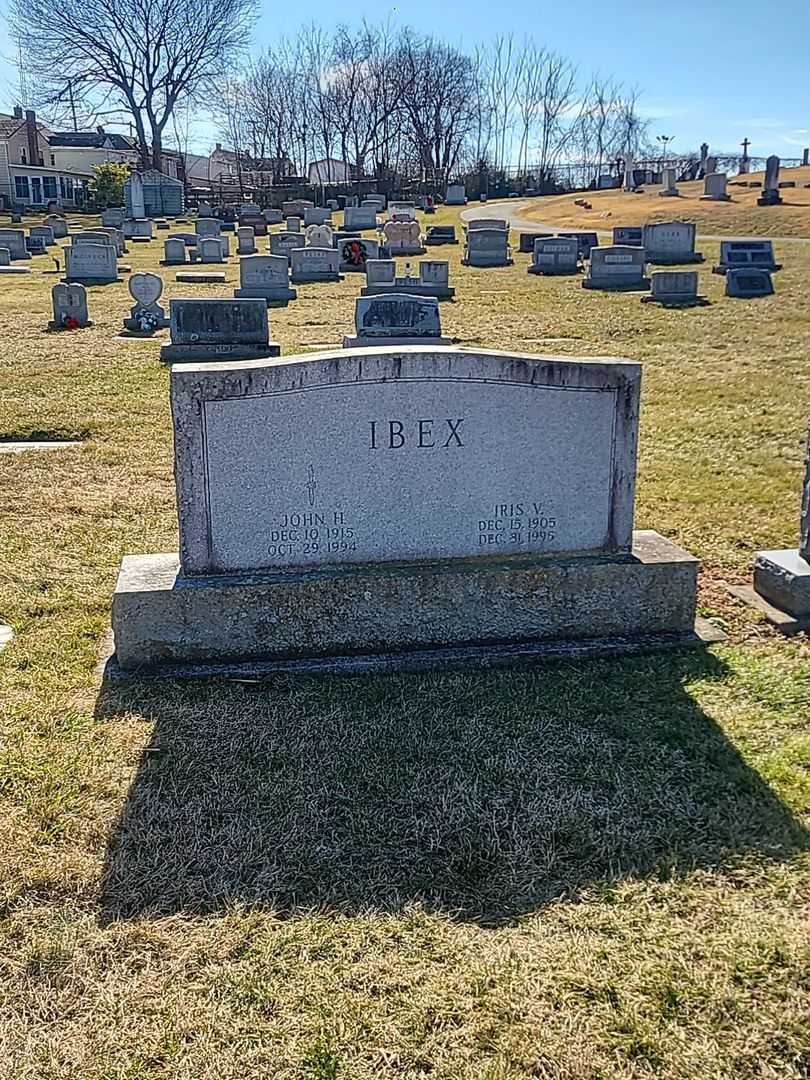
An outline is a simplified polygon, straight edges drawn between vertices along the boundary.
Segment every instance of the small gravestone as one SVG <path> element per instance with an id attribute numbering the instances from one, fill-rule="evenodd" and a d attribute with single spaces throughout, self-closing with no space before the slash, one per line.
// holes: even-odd
<path id="1" fill-rule="evenodd" d="M 332 247 L 314 247 L 308 246 L 295 249 L 291 252 L 291 279 L 293 283 L 335 282 L 342 279 L 339 270 L 339 253 Z"/>
<path id="2" fill-rule="evenodd" d="M 235 359 L 258 359 L 280 355 L 280 345 L 270 341 L 266 302 L 262 299 L 171 299 L 170 304 L 171 343 L 161 347 L 161 361 L 175 363 L 201 363 Z"/>
<path id="3" fill-rule="evenodd" d="M 388 293 L 382 296 L 357 297 L 355 312 L 356 335 L 344 338 L 344 348 L 353 348 L 371 345 L 407 345 L 420 344 L 451 345 L 452 339 L 442 337 L 438 301 L 434 298 L 421 297 L 402 293 Z"/>
<path id="4" fill-rule="evenodd" d="M 0 247 L 0 275 L 9 275 L 27 273 L 31 272 L 30 267 L 26 266 L 12 265 L 10 253 L 9 249 L 5 247 Z"/>
<path id="5" fill-rule="evenodd" d="M 659 303 L 665 307 L 684 307 L 701 306 L 708 303 L 705 297 L 698 295 L 698 271 L 656 271 L 651 274 L 651 293 L 641 298 L 642 303 Z"/>
<path id="6" fill-rule="evenodd" d="M 253 228 L 249 226 L 240 226 L 237 230 L 237 253 L 239 256 L 256 254 L 255 234 Z"/>
<path id="7" fill-rule="evenodd" d="M 309 207 L 304 210 L 303 222 L 305 227 L 327 225 L 331 220 L 331 209 L 323 207 Z"/>
<path id="8" fill-rule="evenodd" d="M 344 229 L 361 231 L 366 230 L 372 230 L 377 228 L 377 216 L 374 207 L 347 207 L 344 211 Z"/>
<path id="9" fill-rule="evenodd" d="M 730 197 L 727 193 L 727 174 L 723 173 L 708 173 L 704 179 L 704 193 L 700 198 L 709 201 L 729 201 Z"/>
<path id="10" fill-rule="evenodd" d="M 109 208 L 101 212 L 101 222 L 104 227 L 112 227 L 118 229 L 122 229 L 126 218 L 126 212 L 124 208 Z"/>
<path id="11" fill-rule="evenodd" d="M 0 230 L 0 246 L 7 248 L 10 253 L 11 261 L 29 259 L 30 255 L 26 245 L 26 239 L 24 229 L 11 229 L 5 228 Z"/>
<path id="12" fill-rule="evenodd" d="M 219 237 L 221 234 L 221 222 L 217 219 L 210 217 L 206 217 L 197 219 L 195 224 L 195 228 L 198 238 L 209 237 Z"/>
<path id="13" fill-rule="evenodd" d="M 288 259 L 288 265 L 291 261 L 291 254 L 293 250 L 304 247 L 306 243 L 305 234 L 292 232 L 285 231 L 277 233 L 271 234 L 269 238 L 269 245 L 270 253 L 274 255 L 282 255 Z"/>
<path id="14" fill-rule="evenodd" d="M 402 293 L 414 296 L 423 296 L 434 297 L 439 300 L 451 299 L 454 295 L 455 290 L 449 286 L 449 262 L 442 260 L 420 260 L 418 277 L 413 275 L 410 262 L 406 262 L 404 275 L 396 276 L 396 262 L 392 259 L 368 260 L 366 267 L 366 285 L 361 291 L 361 296 L 372 296 L 390 292 Z"/>
<path id="15" fill-rule="evenodd" d="M 757 201 L 757 206 L 766 206 L 781 205 L 783 201 L 779 193 L 779 182 L 780 160 L 778 156 L 773 155 L 767 158 L 765 177 L 762 190 L 762 194 Z"/>
<path id="16" fill-rule="evenodd" d="M 702 262 L 704 258 L 702 254 L 695 251 L 696 229 L 694 223 L 677 221 L 647 224 L 643 228 L 643 244 L 646 261 L 657 264 L 668 265 Z"/>
<path id="17" fill-rule="evenodd" d="M 134 241 L 147 242 L 152 239 L 152 224 L 151 220 L 144 218 L 125 219 L 122 228 L 123 235 L 125 239 L 130 239 Z"/>
<path id="18" fill-rule="evenodd" d="M 467 202 L 465 187 L 463 184 L 450 184 L 447 188 L 444 203 L 449 206 L 465 205 Z"/>
<path id="19" fill-rule="evenodd" d="M 333 247 L 333 241 L 334 237 L 332 229 L 327 224 L 314 224 L 307 227 L 305 231 L 306 245 L 313 247 Z"/>
<path id="20" fill-rule="evenodd" d="M 314 208 L 314 204 L 311 200 L 301 199 L 295 199 L 286 201 L 282 203 L 282 214 L 284 218 L 293 217 L 303 217 L 306 210 Z"/>
<path id="21" fill-rule="evenodd" d="M 59 283 L 52 287 L 53 320 L 48 324 L 48 330 L 69 330 L 82 328 L 93 325 L 88 316 L 87 292 L 83 284 L 75 283 L 69 284 Z"/>
<path id="22" fill-rule="evenodd" d="M 775 292 L 770 270 L 752 267 L 727 269 L 725 294 L 730 297 L 739 298 L 757 298 L 771 295 Z"/>
<path id="23" fill-rule="evenodd" d="M 783 633 L 791 635 L 802 631 L 810 632 L 810 431 L 806 446 L 801 499 L 800 503 L 799 543 L 797 548 L 759 551 L 756 556 L 753 575 L 753 587 L 732 587 L 730 591 L 763 612 Z"/>
<path id="24" fill-rule="evenodd" d="M 277 225 L 283 223 L 283 215 L 281 209 L 270 208 L 262 210 L 262 215 L 265 219 L 266 225 Z"/>
<path id="25" fill-rule="evenodd" d="M 43 255 L 47 253 L 46 240 L 44 236 L 40 235 L 29 235 L 26 239 L 26 248 L 30 255 Z"/>
<path id="26" fill-rule="evenodd" d="M 737 241 L 721 241 L 720 248 L 720 261 L 713 269 L 713 273 L 724 274 L 730 269 L 755 266 L 772 271 L 777 271 L 781 269 L 781 264 L 775 261 L 773 242 L 769 240 L 741 240 Z"/>
<path id="27" fill-rule="evenodd" d="M 599 243 L 597 233 L 592 231 L 560 231 L 557 235 L 563 237 L 574 237 L 578 241 L 580 257 L 585 260 L 590 259 L 592 249 L 598 246 Z"/>
<path id="28" fill-rule="evenodd" d="M 427 228 L 426 235 L 424 241 L 426 246 L 450 244 L 458 244 L 456 233 L 455 226 L 451 225 L 434 225 Z"/>
<path id="29" fill-rule="evenodd" d="M 166 240 L 174 239 L 178 239 L 182 241 L 186 247 L 194 249 L 198 246 L 199 238 L 198 234 L 196 233 L 174 233 Z"/>
<path id="30" fill-rule="evenodd" d="M 509 232 L 503 228 L 473 228 L 467 232 L 464 254 L 462 261 L 463 265 L 482 268 L 508 266 L 512 264 L 511 251 L 509 245 Z"/>
<path id="31" fill-rule="evenodd" d="M 611 246 L 592 249 L 588 276 L 582 283 L 583 288 L 605 290 L 648 290 L 650 283 L 645 274 L 645 253 L 643 249 L 633 247 Z"/>
<path id="32" fill-rule="evenodd" d="M 51 228 L 55 239 L 61 239 L 68 237 L 69 231 L 66 219 L 62 215 L 53 214 L 47 216 L 44 223 Z"/>
<path id="33" fill-rule="evenodd" d="M 372 295 L 382 292 L 395 290 L 396 280 L 396 264 L 394 259 L 368 259 L 365 266 L 366 276 L 366 285 L 361 291 L 361 295 Z"/>
<path id="34" fill-rule="evenodd" d="M 268 306 L 286 306 L 288 302 L 297 298 L 297 291 L 289 287 L 289 263 L 285 255 L 270 255 L 254 255 L 245 257 L 240 260 L 240 287 L 234 291 L 235 298 L 262 298 Z"/>
<path id="35" fill-rule="evenodd" d="M 224 260 L 224 251 L 222 238 L 217 236 L 209 236 L 207 237 L 201 237 L 198 243 L 197 250 L 199 261 L 203 263 L 222 263 Z"/>
<path id="36" fill-rule="evenodd" d="M 477 218 L 470 221 L 467 228 L 468 232 L 484 229 L 499 229 L 508 232 L 509 227 L 508 223 L 505 219 L 491 218 Z"/>
<path id="37" fill-rule="evenodd" d="M 643 246 L 643 227 L 613 227 L 612 240 L 614 246 Z"/>
<path id="38" fill-rule="evenodd" d="M 38 236 L 44 239 L 45 246 L 54 246 L 56 242 L 53 229 L 48 225 L 37 225 L 30 228 L 29 235 L 32 237 Z"/>
<path id="39" fill-rule="evenodd" d="M 163 219 L 157 219 L 155 223 L 156 227 L 158 231 L 168 231 L 170 228 L 170 224 L 167 220 Z"/>
<path id="40" fill-rule="evenodd" d="M 368 259 L 377 259 L 379 255 L 379 245 L 377 241 L 358 237 L 343 239 L 338 246 L 340 261 L 339 265 L 341 272 L 365 272 L 366 263 Z"/>
<path id="41" fill-rule="evenodd" d="M 164 258 L 161 265 L 173 266 L 171 265 L 182 265 L 186 263 L 186 246 L 183 240 L 177 236 L 173 238 L 169 238 L 164 241 Z"/>
<path id="42" fill-rule="evenodd" d="M 65 283 L 78 282 L 85 284 L 106 284 L 118 281 L 117 252 L 112 243 L 85 243 L 75 244 L 65 248 Z"/>
<path id="43" fill-rule="evenodd" d="M 395 201 L 389 203 L 389 208 L 390 220 L 394 222 L 416 221 L 416 207 L 414 203 L 409 201 Z"/>
<path id="44" fill-rule="evenodd" d="M 521 253 L 533 253 L 535 240 L 549 238 L 555 234 L 547 231 L 535 231 L 531 232 L 519 232 L 519 244 L 518 251 Z"/>
<path id="45" fill-rule="evenodd" d="M 676 183 L 676 169 L 667 166 L 662 173 L 662 189 L 658 194 L 663 197 L 677 197 L 679 193 Z"/>
<path id="46" fill-rule="evenodd" d="M 289 233 L 302 233 L 302 218 L 297 216 L 288 216 L 286 222 L 286 228 Z"/>
<path id="47" fill-rule="evenodd" d="M 80 233 L 74 233 L 71 239 L 72 245 L 76 247 L 89 243 L 111 244 L 116 250 L 116 255 L 120 257 L 126 250 L 122 234 L 119 230 L 111 229 L 99 229 L 92 231 L 88 230 Z"/>
<path id="48" fill-rule="evenodd" d="M 417 295 L 430 295 L 442 300 L 451 299 L 454 295 L 455 289 L 449 286 L 449 262 L 445 260 L 421 260 L 419 264 L 419 277 L 417 287 Z"/>
<path id="49" fill-rule="evenodd" d="M 580 263 L 578 239 L 571 237 L 541 237 L 535 240 L 532 263 L 528 268 L 528 273 L 536 275 L 553 275 L 578 273 L 581 268 Z"/>
<path id="50" fill-rule="evenodd" d="M 157 303 L 163 293 L 163 279 L 157 274 L 141 272 L 131 275 L 128 281 L 129 291 L 135 303 L 131 310 L 129 318 L 124 319 L 125 330 L 133 334 L 150 337 L 155 331 L 163 329 L 169 325 L 164 308 Z"/>
<path id="51" fill-rule="evenodd" d="M 386 246 L 391 256 L 406 256 L 424 253 L 425 249 L 421 242 L 421 231 L 418 222 L 414 220 L 391 220 L 384 225 L 383 230 Z"/>
<path id="52" fill-rule="evenodd" d="M 382 213 L 386 208 L 387 200 L 385 195 L 380 193 L 369 193 L 363 202 L 368 205 L 376 205 L 377 212 Z"/>
<path id="53" fill-rule="evenodd" d="M 226 280 L 225 272 L 220 271 L 209 270 L 205 271 L 181 271 L 175 274 L 175 280 L 178 282 L 194 284 L 224 284 Z"/>
<path id="54" fill-rule="evenodd" d="M 254 231 L 254 236 L 266 236 L 268 227 L 266 220 L 260 212 L 256 211 L 251 213 L 240 214 L 238 220 L 239 226 L 251 227 Z M 231 222 L 221 222 L 221 230 L 224 232 L 228 231 L 231 232 L 235 231 L 235 225 Z"/>

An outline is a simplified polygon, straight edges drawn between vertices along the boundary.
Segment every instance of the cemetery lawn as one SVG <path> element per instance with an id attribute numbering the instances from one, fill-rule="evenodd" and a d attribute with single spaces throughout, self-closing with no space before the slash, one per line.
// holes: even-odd
<path id="1" fill-rule="evenodd" d="M 0 456 L 0 617 L 17 635 L 0 656 L 0 1071 L 3 1080 L 379 1080 L 637 1080 L 783 1080 L 810 1076 L 810 643 L 782 638 L 725 592 L 724 584 L 748 581 L 755 549 L 796 545 L 804 436 L 810 405 L 810 245 L 777 243 L 776 296 L 748 303 L 723 298 L 723 279 L 710 273 L 719 245 L 700 240 L 705 308 L 667 312 L 629 295 L 586 292 L 577 279 L 528 276 L 528 254 L 495 271 L 460 268 L 461 246 L 432 249 L 432 258 L 449 258 L 457 300 L 442 306 L 443 328 L 465 345 L 568 355 L 629 357 L 644 363 L 637 517 L 702 559 L 701 613 L 727 631 L 729 641 L 710 650 L 506 671 L 346 680 L 209 681 L 100 684 L 97 665 L 121 555 L 177 549 L 167 375 L 157 359 L 160 342 L 116 337 L 130 303 L 125 283 L 89 289 L 91 329 L 50 335 L 49 258 L 36 258 L 32 275 L 3 278 L 0 288 L 0 434 L 5 439 L 77 439 L 79 448 Z M 285 355 L 338 343 L 350 329 L 359 276 L 336 285 L 299 285 L 299 301 L 269 315 Z M 167 297 L 231 295 L 239 274 L 232 258 L 226 288 L 178 286 L 166 269 Z M 163 234 L 147 245 L 130 245 L 132 269 L 158 269 Z M 459 222 L 449 208 L 426 223 Z"/>
<path id="2" fill-rule="evenodd" d="M 758 207 L 756 202 L 762 191 L 734 186 L 736 177 L 731 177 L 727 192 L 731 198 L 727 203 L 701 200 L 704 189 L 703 181 L 678 183 L 679 196 L 660 198 L 661 185 L 645 185 L 642 193 L 613 190 L 543 197 L 521 202 L 520 218 L 561 228 L 611 230 L 615 225 L 636 226 L 654 222 L 681 220 L 695 223 L 700 234 L 728 236 L 758 236 L 810 238 L 810 186 L 810 166 L 781 170 L 780 179 L 795 182 L 797 187 L 780 190 L 784 205 L 773 207 Z M 584 209 L 573 204 L 577 197 L 584 197 L 592 209 Z M 762 181 L 765 173 L 751 173 L 745 180 Z"/>

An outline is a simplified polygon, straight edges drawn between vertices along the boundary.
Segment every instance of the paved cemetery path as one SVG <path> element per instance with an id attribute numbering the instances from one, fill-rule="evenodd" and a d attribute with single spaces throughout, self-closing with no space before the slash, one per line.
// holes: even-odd
<path id="1" fill-rule="evenodd" d="M 461 212 L 461 220 L 465 222 L 482 218 L 500 217 L 507 220 L 511 229 L 528 231 L 545 230 L 556 232 L 560 230 L 573 231 L 573 227 L 567 230 L 565 226 L 551 225 L 521 217 L 521 213 L 529 207 L 537 207 L 539 199 L 517 202 L 513 200 L 498 200 L 469 206 Z M 712 241 L 758 239 L 770 240 L 780 243 L 810 243 L 810 238 L 773 236 L 727 235 L 715 235 L 699 233 L 697 238 Z M 595 231 L 599 235 L 612 236 L 612 227 L 607 229 L 594 229 L 586 226 L 582 231 Z"/>

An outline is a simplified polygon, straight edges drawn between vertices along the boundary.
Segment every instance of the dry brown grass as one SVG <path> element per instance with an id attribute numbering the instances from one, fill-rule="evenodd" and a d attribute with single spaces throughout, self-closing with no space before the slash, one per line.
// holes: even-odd
<path id="1" fill-rule="evenodd" d="M 783 206 L 759 207 L 755 204 L 762 190 L 744 188 L 732 185 L 728 187 L 730 202 L 708 202 L 701 200 L 703 181 L 678 184 L 680 196 L 661 198 L 661 185 L 645 185 L 643 194 L 615 190 L 585 193 L 585 197 L 593 209 L 586 210 L 573 204 L 577 195 L 551 196 L 532 200 L 520 214 L 528 220 L 559 227 L 609 230 L 616 226 L 634 226 L 677 219 L 696 223 L 699 232 L 709 235 L 810 237 L 810 186 L 810 166 L 782 170 L 780 179 L 795 180 L 797 187 L 782 190 Z M 745 180 L 763 180 L 764 173 L 751 173 Z"/>
<path id="2" fill-rule="evenodd" d="M 38 266 L 30 279 L 4 279 L 0 291 L 0 435 L 82 435 L 81 450 L 0 458 L 0 618 L 13 623 L 18 638 L 0 657 L 0 1074 L 3 1080 L 379 1080 L 637 1080 L 644 1077 L 698 1080 L 801 1080 L 810 1071 L 810 865 L 806 831 L 810 806 L 810 652 L 806 641 L 783 641 L 725 594 L 720 581 L 746 579 L 755 548 L 795 542 L 803 435 L 810 402 L 810 322 L 805 301 L 810 249 L 785 244 L 775 297 L 747 304 L 724 299 L 721 279 L 701 270 L 711 307 L 663 312 L 630 296 L 586 293 L 576 279 L 538 279 L 527 274 L 528 255 L 503 271 L 461 269 L 459 248 L 447 249 L 458 300 L 442 306 L 444 326 L 465 344 L 566 354 L 629 356 L 644 363 L 638 523 L 657 528 L 703 558 L 702 612 L 730 630 L 729 645 L 695 653 L 507 672 L 342 681 L 283 680 L 255 685 L 219 681 L 99 687 L 95 669 L 120 555 L 176 548 L 167 372 L 157 362 L 158 341 L 123 341 L 116 336 L 129 302 L 125 284 L 89 290 L 94 328 L 69 335 L 45 335 L 51 279 Z M 298 302 L 269 317 L 286 354 L 339 340 L 351 324 L 357 276 L 336 285 L 300 286 Z M 157 242 L 131 249 L 134 268 L 157 268 Z"/>

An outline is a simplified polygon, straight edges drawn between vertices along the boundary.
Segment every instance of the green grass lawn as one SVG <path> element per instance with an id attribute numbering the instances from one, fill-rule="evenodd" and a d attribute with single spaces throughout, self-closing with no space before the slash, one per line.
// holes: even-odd
<path id="1" fill-rule="evenodd" d="M 681 312 L 640 304 L 639 295 L 589 293 L 575 278 L 533 278 L 525 254 L 509 269 L 461 268 L 460 247 L 432 249 L 430 257 L 450 259 L 456 302 L 442 305 L 443 329 L 465 345 L 564 355 L 624 356 L 644 363 L 636 524 L 658 530 L 702 559 L 701 611 L 727 631 L 729 643 L 709 650 L 509 671 L 343 680 L 152 682 L 100 685 L 97 663 L 121 555 L 177 549 L 168 376 L 157 360 L 160 342 L 118 338 L 131 302 L 125 283 L 89 289 L 91 329 L 50 335 L 50 259 L 36 258 L 32 275 L 0 282 L 0 437 L 80 438 L 79 449 L 0 456 L 0 616 L 17 634 L 0 658 L 0 1075 L 3 1080 L 259 1080 L 587 1080 L 646 1077 L 771 1080 L 810 1077 L 810 649 L 806 638 L 784 640 L 727 594 L 722 583 L 748 581 L 755 549 L 796 545 L 802 453 L 810 404 L 809 248 L 777 243 L 776 296 L 750 303 L 723 298 L 723 279 L 710 273 L 719 245 L 702 241 L 701 289 L 713 304 Z M 336 285 L 298 285 L 299 301 L 270 313 L 271 333 L 287 355 L 337 343 L 350 330 L 361 276 Z M 232 295 L 239 267 L 232 257 L 226 287 L 177 285 L 165 268 L 168 297 Z M 163 235 L 131 247 L 132 269 L 158 269 Z M 426 222 L 459 221 L 449 208 Z"/>

